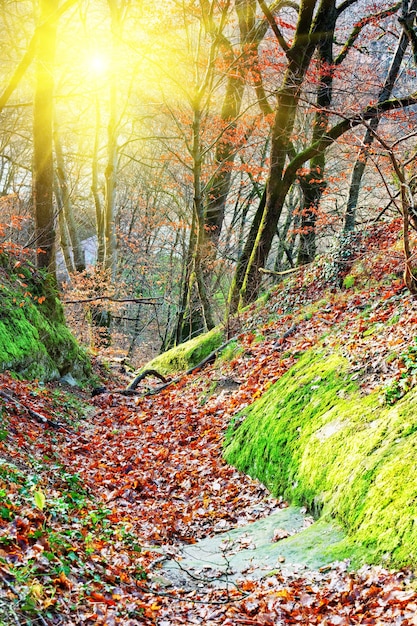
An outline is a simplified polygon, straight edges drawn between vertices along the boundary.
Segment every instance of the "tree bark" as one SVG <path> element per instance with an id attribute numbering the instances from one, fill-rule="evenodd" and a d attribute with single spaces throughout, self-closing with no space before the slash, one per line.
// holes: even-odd
<path id="1" fill-rule="evenodd" d="M 300 236 L 297 260 L 297 265 L 302 265 L 310 263 L 314 260 L 316 253 L 316 223 L 320 203 L 326 184 L 324 179 L 325 159 L 325 151 L 311 158 L 310 169 L 307 175 L 299 178 L 304 197 L 304 202 L 301 214 Z M 316 102 L 316 112 L 314 117 L 312 139 L 313 143 L 321 139 L 326 133 L 328 127 L 329 109 L 332 99 L 333 75 L 334 71 L 333 60 L 333 43 L 337 17 L 337 12 L 334 4 L 327 12 L 324 25 L 324 35 L 318 46 L 318 59 L 320 70 L 319 83 Z"/>
<path id="2" fill-rule="evenodd" d="M 33 197 L 35 217 L 35 238 L 37 249 L 36 259 L 38 268 L 44 268 L 54 275 L 56 271 L 55 262 L 55 243 L 56 236 L 53 203 L 54 170 L 53 163 L 53 103 L 54 81 L 54 66 L 56 46 L 56 21 L 50 18 L 58 9 L 58 0 L 40 0 L 39 33 L 37 40 L 36 69 L 36 88 L 34 100 L 33 127 L 34 162 L 33 169 Z"/>
<path id="3" fill-rule="evenodd" d="M 56 122 L 55 124 L 54 133 L 54 139 L 56 162 L 56 169 L 59 191 L 59 197 L 63 207 L 58 207 L 60 210 L 60 226 L 62 218 L 64 219 L 68 229 L 75 269 L 76 271 L 81 272 L 85 269 L 85 261 L 80 239 L 78 233 L 77 225 L 75 221 L 74 212 L 69 189 L 64 160 L 62 147 Z M 61 237 L 62 235 L 62 227 L 61 229 Z"/>

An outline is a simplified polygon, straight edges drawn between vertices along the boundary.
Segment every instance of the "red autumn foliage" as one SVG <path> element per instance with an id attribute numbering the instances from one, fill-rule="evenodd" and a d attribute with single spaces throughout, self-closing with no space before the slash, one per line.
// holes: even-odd
<path id="1" fill-rule="evenodd" d="M 156 624 L 160 626 L 200 623 L 213 625 L 332 624 L 416 625 L 417 595 L 409 585 L 413 574 L 366 567 L 358 573 L 347 573 L 344 567 L 334 566 L 323 572 L 302 572 L 286 577 L 280 573 L 264 581 L 243 580 L 229 591 L 210 589 L 188 591 L 161 586 L 155 574 L 165 551 L 264 516 L 285 504 L 271 497 L 261 485 L 226 465 L 222 458 L 222 436 L 231 417 L 255 399 L 293 365 L 296 354 L 307 349 L 327 335 L 327 345 L 342 344 L 353 369 L 368 372 L 360 383 L 366 392 L 401 374 L 402 359 L 384 360 L 392 347 L 399 354 L 408 346 L 417 315 L 417 304 L 395 275 L 401 269 L 402 257 L 392 248 L 399 236 L 398 226 L 380 227 L 362 246 L 360 265 L 352 269 L 356 289 L 330 287 L 323 278 L 323 264 L 304 268 L 276 290 L 262 308 L 251 307 L 240 320 L 239 353 L 231 362 L 215 363 L 150 397 L 126 397 L 110 391 L 89 401 L 85 393 L 71 391 L 60 383 L 41 385 L 19 381 L 4 373 L 0 378 L 1 389 L 16 402 L 1 398 L 0 447 L 0 610 L 5 602 L 17 607 L 21 620 L 40 615 L 46 624 Z M 377 324 L 379 332 L 365 338 L 364 333 Z M 393 279 L 376 283 L 379 273 Z M 45 417 L 50 422 L 40 423 L 32 414 Z M 106 386 L 120 387 L 121 381 L 112 380 Z M 337 325 L 337 338 L 327 331 Z"/>

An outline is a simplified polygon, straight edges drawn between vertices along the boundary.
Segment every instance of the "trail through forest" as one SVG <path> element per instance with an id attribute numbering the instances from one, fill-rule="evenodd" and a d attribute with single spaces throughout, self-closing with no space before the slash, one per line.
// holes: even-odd
<path id="1" fill-rule="evenodd" d="M 182 582 L 163 567 L 173 559 L 181 569 L 183 552 L 230 530 L 240 541 L 231 551 L 251 550 L 250 525 L 245 535 L 235 534 L 249 523 L 265 523 L 269 516 L 285 514 L 287 503 L 272 497 L 262 485 L 227 465 L 222 458 L 222 436 L 233 415 L 256 399 L 295 362 L 296 355 L 318 342 L 330 327 L 339 327 L 338 335 L 328 335 L 327 343 L 341 342 L 358 372 L 366 371 L 362 386 L 365 392 L 402 371 L 400 360 L 387 363 L 380 357 L 394 344 L 400 352 L 409 345 L 409 326 L 417 315 L 417 303 L 405 292 L 400 278 L 378 286 L 378 297 L 365 321 L 361 313 L 375 287 L 369 284 L 360 291 L 333 291 L 319 309 L 315 304 L 323 294 L 324 285 L 312 276 L 303 283 L 297 276 L 290 290 L 280 289 L 260 309 L 253 308 L 240 318 L 239 352 L 231 361 L 221 359 L 153 396 L 140 396 L 150 382 L 144 381 L 136 396 L 124 396 L 111 391 L 126 382 L 113 376 L 105 382 L 110 391 L 95 397 L 61 383 L 42 384 L 19 381 L 6 374 L 1 375 L 2 403 L 0 434 L 0 624 L 155 624 L 162 626 L 182 624 L 233 625 L 312 624 L 342 625 L 359 624 L 417 625 L 417 598 L 414 575 L 410 571 L 391 572 L 379 567 L 364 567 L 358 572 L 350 573 L 346 562 L 320 567 L 289 567 L 278 545 L 296 530 L 280 522 L 274 527 L 271 542 L 278 546 L 276 566 L 251 578 L 251 567 L 225 586 L 210 582 L 214 570 L 190 569 L 194 583 Z M 380 261 L 373 259 L 373 271 L 387 272 L 387 263 L 394 272 L 400 260 L 394 255 L 381 255 Z M 376 324 L 380 332 L 372 336 L 372 355 L 362 339 Z M 227 560 L 229 547 L 222 544 L 218 549 Z M 296 513 L 302 527 L 312 522 Z M 396 325 L 384 324 L 396 316 Z M 51 422 L 39 422 L 39 416 Z"/>

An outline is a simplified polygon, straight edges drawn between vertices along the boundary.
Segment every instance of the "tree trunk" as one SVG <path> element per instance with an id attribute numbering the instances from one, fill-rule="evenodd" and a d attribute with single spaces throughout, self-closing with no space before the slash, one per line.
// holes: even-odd
<path id="1" fill-rule="evenodd" d="M 299 243 L 297 258 L 297 266 L 304 265 L 310 263 L 314 260 L 316 253 L 316 222 L 321 198 L 326 185 L 323 177 L 325 161 L 324 152 L 318 157 L 312 160 L 310 170 L 306 176 L 300 178 L 300 184 L 303 191 L 304 200 L 301 215 Z"/>
<path id="2" fill-rule="evenodd" d="M 369 152 L 369 148 L 373 142 L 374 138 L 372 131 L 376 130 L 379 124 L 379 118 L 376 117 L 369 122 L 371 128 L 366 131 L 353 168 L 351 178 L 343 231 L 344 236 L 355 230 L 356 211 L 357 207 L 362 178 L 365 170 Z M 378 103 L 382 103 L 390 97 L 409 43 L 409 39 L 406 32 L 403 32 L 400 38 L 383 86 L 378 98 Z M 417 0 L 412 0 L 411 6 L 409 11 L 415 11 L 417 7 Z M 408 16 L 401 17 L 408 22 Z"/>
<path id="3" fill-rule="evenodd" d="M 58 217 L 60 240 L 61 248 L 65 265 L 68 275 L 75 271 L 75 267 L 73 262 L 73 258 L 71 252 L 71 247 L 67 224 L 65 218 L 63 205 L 59 183 L 56 176 L 55 185 L 55 195 L 58 211 Z"/>
<path id="4" fill-rule="evenodd" d="M 205 230 L 206 240 L 216 251 L 223 224 L 227 199 L 231 188 L 232 168 L 236 156 L 246 139 L 237 140 L 235 133 L 240 112 L 248 73 L 252 73 L 257 98 L 260 109 L 264 115 L 272 114 L 263 86 L 261 72 L 259 68 L 258 53 L 258 48 L 267 31 L 268 24 L 266 20 L 260 23 L 256 19 L 256 0 L 236 0 L 235 7 L 239 22 L 240 42 L 240 53 L 234 60 L 231 53 L 226 55 L 230 65 L 230 71 L 221 113 L 221 120 L 227 131 L 217 142 L 214 160 L 217 170 L 214 175 L 207 193 L 207 200 L 205 212 Z"/>
<path id="5" fill-rule="evenodd" d="M 320 203 L 326 184 L 324 180 L 325 151 L 311 158 L 309 174 L 299 179 L 305 197 L 301 214 L 300 239 L 297 260 L 297 266 L 308 264 L 314 260 L 316 253 L 316 223 Z M 334 5 L 329 9 L 324 22 L 324 35 L 318 46 L 318 59 L 320 70 L 319 83 L 316 102 L 316 111 L 313 124 L 312 143 L 319 141 L 327 132 L 329 115 L 328 111 L 332 100 L 333 74 L 333 43 L 337 17 L 336 9 Z"/>
<path id="6" fill-rule="evenodd" d="M 98 161 L 100 138 L 100 122 L 101 118 L 100 113 L 100 105 L 97 93 L 96 95 L 95 102 L 96 115 L 95 118 L 95 133 L 93 153 L 92 164 L 92 182 L 91 189 L 94 201 L 96 220 L 97 246 L 97 265 L 104 266 L 105 250 L 105 226 L 104 211 L 99 193 L 98 182 L 98 169 L 99 165 Z"/>
<path id="7" fill-rule="evenodd" d="M 239 303 L 243 305 L 255 298 L 259 291 L 261 277 L 259 268 L 264 266 L 270 250 L 287 193 L 291 185 L 283 180 L 286 158 L 290 148 L 290 141 L 303 82 L 315 49 L 324 35 L 323 25 L 326 21 L 326 15 L 330 10 L 334 10 L 334 0 L 322 0 L 315 18 L 313 17 L 317 2 L 313 0 L 303 0 L 300 5 L 298 22 L 292 46 L 287 53 L 288 63 L 282 86 L 278 92 L 276 112 L 272 136 L 270 166 L 266 189 L 265 208 L 260 219 L 258 210 L 245 248 L 237 268 L 231 290 L 230 302 L 231 312 L 235 311 Z M 256 223 L 260 221 L 259 229 L 256 229 Z"/>
<path id="8" fill-rule="evenodd" d="M 206 277 L 203 271 L 204 261 L 203 256 L 206 252 L 205 241 L 205 221 L 202 195 L 201 174 L 202 162 L 201 139 L 201 113 L 198 99 L 195 100 L 193 114 L 193 142 L 192 146 L 194 199 L 193 200 L 193 214 L 183 289 L 182 304 L 178 320 L 176 334 L 176 344 L 181 343 L 204 331 L 214 327 L 214 322 L 212 314 L 210 301 L 205 283 Z"/>
<path id="9" fill-rule="evenodd" d="M 205 212 L 205 230 L 207 243 L 216 248 L 218 244 L 224 219 L 227 198 L 230 190 L 232 173 L 232 167 L 238 147 L 231 137 L 235 128 L 241 106 L 244 89 L 244 82 L 241 76 L 230 76 L 228 82 L 221 117 L 222 123 L 231 125 L 226 138 L 221 137 L 216 146 L 214 161 L 217 167 L 207 194 L 208 199 Z"/>
<path id="10" fill-rule="evenodd" d="M 202 315 L 201 307 L 195 287 L 194 283 L 193 264 L 197 242 L 197 229 L 195 212 L 193 211 L 192 221 L 188 246 L 185 262 L 185 268 L 183 274 L 181 299 L 175 331 L 164 347 L 166 349 L 184 342 L 201 332 L 204 327 L 204 323 Z"/>
<path id="11" fill-rule="evenodd" d="M 107 164 L 105 172 L 105 207 L 104 209 L 105 221 L 104 231 L 105 235 L 105 244 L 104 267 L 109 270 L 111 279 L 115 278 L 117 258 L 117 252 L 115 218 L 116 192 L 116 185 L 118 166 L 118 158 L 117 135 L 118 131 L 117 118 L 117 75 L 116 64 L 118 44 L 121 34 L 121 11 L 114 0 L 109 0 L 109 4 L 111 15 L 112 47 L 112 64 L 110 82 L 110 110 L 107 131 Z"/>
<path id="12" fill-rule="evenodd" d="M 243 283 L 245 275 L 249 262 L 251 253 L 254 247 L 257 235 L 261 224 L 266 202 L 266 187 L 252 222 L 250 230 L 246 239 L 245 244 L 238 260 L 229 295 L 227 315 L 233 314 L 238 309 L 239 301 L 240 289 Z"/>
<path id="13" fill-rule="evenodd" d="M 56 123 L 54 133 L 54 138 L 56 162 L 56 168 L 59 190 L 59 197 L 63 207 L 59 207 L 60 211 L 60 225 L 61 219 L 65 219 L 67 227 L 73 255 L 75 270 L 81 273 L 85 268 L 85 261 L 76 223 L 68 185 L 62 148 Z M 63 213 L 61 217 L 61 209 Z M 61 233 L 62 236 L 62 228 Z"/>
<path id="14" fill-rule="evenodd" d="M 290 202 L 287 201 L 287 213 L 285 221 L 281 229 L 278 226 L 277 230 L 277 234 L 279 242 L 274 267 L 274 271 L 277 272 L 284 270 L 284 261 L 285 256 L 291 269 L 295 264 L 292 255 L 292 251 L 291 247 L 292 239 L 290 240 L 290 244 L 287 243 L 287 236 L 291 225 L 294 221 L 295 216 L 294 213 L 297 205 L 293 198 L 293 193 L 290 192 Z"/>
<path id="15" fill-rule="evenodd" d="M 37 250 L 36 259 L 38 268 L 45 268 L 54 275 L 56 271 L 55 262 L 55 243 L 56 236 L 53 203 L 54 170 L 53 165 L 53 116 L 54 66 L 56 46 L 56 20 L 51 19 L 51 15 L 58 9 L 58 0 L 40 0 L 39 33 L 37 40 L 36 77 L 36 88 L 34 101 L 33 128 L 34 162 L 33 169 L 33 197 L 35 217 L 35 238 Z"/>

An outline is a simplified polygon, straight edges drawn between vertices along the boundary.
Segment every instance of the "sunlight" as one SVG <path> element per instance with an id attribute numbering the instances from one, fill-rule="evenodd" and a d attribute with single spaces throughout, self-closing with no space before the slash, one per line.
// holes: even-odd
<path id="1" fill-rule="evenodd" d="M 110 66 L 110 60 L 106 55 L 101 52 L 94 52 L 87 60 L 87 65 L 90 73 L 96 76 L 101 76 L 105 74 L 108 70 Z"/>

